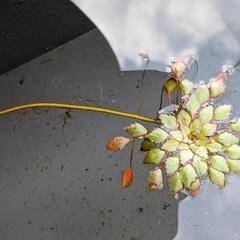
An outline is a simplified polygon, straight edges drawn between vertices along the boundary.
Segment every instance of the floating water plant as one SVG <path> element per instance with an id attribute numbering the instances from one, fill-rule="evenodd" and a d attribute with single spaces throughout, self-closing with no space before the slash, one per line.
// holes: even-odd
<path id="1" fill-rule="evenodd" d="M 215 100 L 223 95 L 226 87 L 225 83 L 235 66 L 231 68 L 226 68 L 215 77 L 208 82 L 201 82 L 197 84 L 187 77 L 185 73 L 193 61 L 192 58 L 187 57 L 182 59 L 177 59 L 171 63 L 169 74 L 162 88 L 162 93 L 166 93 L 170 105 L 162 108 L 162 98 L 161 96 L 160 108 L 157 114 L 157 118 L 152 118 L 139 115 L 140 103 L 136 114 L 127 113 L 115 110 L 100 107 L 86 106 L 73 104 L 51 103 L 32 103 L 1 110 L 0 115 L 6 114 L 27 109 L 45 108 L 49 107 L 54 108 L 61 108 L 69 110 L 81 110 L 98 112 L 116 115 L 123 117 L 132 118 L 137 121 L 123 128 L 128 136 L 117 136 L 112 138 L 107 144 L 107 149 L 115 152 L 123 150 L 132 142 L 130 163 L 126 170 L 122 173 L 122 187 L 129 187 L 134 179 L 132 163 L 134 142 L 137 140 L 141 141 L 140 151 L 144 152 L 145 156 L 142 160 L 144 164 L 153 165 L 153 169 L 149 172 L 147 179 L 148 190 L 153 191 L 159 189 L 163 186 L 163 174 L 167 175 L 169 188 L 173 195 L 185 190 L 192 196 L 196 196 L 199 191 L 202 179 L 207 178 L 214 184 L 221 188 L 225 187 L 227 173 L 240 173 L 240 147 L 239 143 L 240 129 L 240 118 L 231 120 L 232 106 L 228 104 L 216 105 Z M 138 121 L 148 122 L 156 125 L 153 129 L 149 129 Z M 174 105 L 172 102 L 173 95 L 176 99 Z M 146 67 L 149 60 L 147 57 Z"/>
<path id="2" fill-rule="evenodd" d="M 227 104 L 221 105 L 215 105 L 215 99 L 223 95 L 225 90 L 225 82 L 232 70 L 229 68 L 224 70 L 219 74 L 207 83 L 202 82 L 198 84 L 194 84 L 192 80 L 185 77 L 184 73 L 189 62 L 185 59 L 180 59 L 172 63 L 171 68 L 171 78 L 165 82 L 164 87 L 170 102 L 172 93 L 175 90 L 181 93 L 177 100 L 178 104 L 161 109 L 158 114 L 159 125 L 152 129 L 148 129 L 138 122 L 129 125 L 123 129 L 128 133 L 129 137 L 115 137 L 108 142 L 107 149 L 114 151 L 118 151 L 123 149 L 131 142 L 137 139 L 141 141 L 141 151 L 146 153 L 142 164 L 149 164 L 153 165 L 153 169 L 149 174 L 147 179 L 148 189 L 151 191 L 156 190 L 161 188 L 163 184 L 163 173 L 167 175 L 169 189 L 174 195 L 181 191 L 186 191 L 192 196 L 196 196 L 199 191 L 202 179 L 207 177 L 214 184 L 221 188 L 225 186 L 227 173 L 240 173 L 240 147 L 239 143 L 240 123 L 240 118 L 235 120 L 229 120 L 232 112 L 232 106 Z M 132 172 L 128 180 L 128 184 L 123 184 L 124 187 L 128 187 L 133 179 Z M 126 183 L 126 171 L 130 172 L 131 166 L 123 173 L 123 181 Z"/>

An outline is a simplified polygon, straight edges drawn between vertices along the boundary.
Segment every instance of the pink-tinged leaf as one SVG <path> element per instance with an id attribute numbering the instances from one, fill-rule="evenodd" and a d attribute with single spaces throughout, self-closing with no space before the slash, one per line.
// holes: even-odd
<path id="1" fill-rule="evenodd" d="M 132 184 L 133 179 L 133 175 L 131 167 L 128 167 L 122 174 L 122 187 L 125 188 L 129 186 L 130 186 L 131 182 Z"/>
<path id="2" fill-rule="evenodd" d="M 131 138 L 127 138 L 120 136 L 116 136 L 118 137 L 115 137 L 110 140 L 109 141 L 107 145 L 106 146 L 107 149 L 111 151 L 115 151 L 113 152 L 119 151 L 125 148 L 127 144 L 131 141 L 133 140 Z"/>

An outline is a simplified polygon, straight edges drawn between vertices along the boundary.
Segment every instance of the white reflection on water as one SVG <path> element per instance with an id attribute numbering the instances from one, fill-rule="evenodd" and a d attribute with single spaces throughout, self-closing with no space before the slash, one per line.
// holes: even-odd
<path id="1" fill-rule="evenodd" d="M 240 58 L 240 47 L 239 43 L 240 33 L 238 17 L 240 8 L 240 0 L 234 0 L 126 0 L 72 0 L 76 5 L 97 25 L 110 44 L 117 57 L 121 70 L 136 70 L 142 68 L 142 62 L 138 55 L 143 52 L 148 52 L 151 60 L 148 68 L 163 71 L 165 70 L 166 63 L 171 57 L 186 54 L 197 54 L 199 66 L 198 79 L 206 81 L 220 70 L 222 65 L 229 62 L 235 63 Z M 236 176 L 231 176 L 225 189 L 219 190 L 207 181 L 203 181 L 203 190 L 197 199 L 186 199 L 179 205 L 179 225 L 176 240 L 221 239 L 240 239 L 240 230 L 239 226 L 240 220 L 240 179 Z M 235 112 L 239 114 L 238 106 L 239 92 L 235 89 L 239 89 L 239 71 L 231 80 L 226 96 L 223 100 L 234 104 Z"/>
<path id="2" fill-rule="evenodd" d="M 141 60 L 137 57 L 140 52 L 149 52 L 151 59 L 151 64 L 150 68 L 163 71 L 169 58 L 187 53 L 198 53 L 201 68 L 205 70 L 201 72 L 201 77 L 205 77 L 204 73 L 209 69 L 213 73 L 220 68 L 212 69 L 214 65 L 220 66 L 228 60 L 234 61 L 239 57 L 240 47 L 232 32 L 238 31 L 237 22 L 237 10 L 240 6 L 240 1 L 214 0 L 191 0 L 170 0 L 166 1 L 160 0 L 124 0 L 73 0 L 74 3 L 81 8 L 98 27 L 102 32 L 109 42 L 116 55 L 122 70 L 133 70 L 141 68 Z M 231 11 L 227 10 L 229 5 L 231 5 Z M 235 10 L 235 15 L 231 13 Z"/>

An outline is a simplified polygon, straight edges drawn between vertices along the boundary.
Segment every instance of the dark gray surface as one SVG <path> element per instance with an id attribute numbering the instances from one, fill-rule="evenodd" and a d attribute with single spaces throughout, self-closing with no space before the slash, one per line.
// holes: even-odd
<path id="1" fill-rule="evenodd" d="M 68 0 L 49 0 L 45 1 L 39 0 L 1 0 L 0 3 L 0 73 L 5 72 L 36 57 L 41 55 L 48 51 L 57 47 L 89 31 L 94 28 L 94 24 L 73 4 Z"/>
<path id="2" fill-rule="evenodd" d="M 120 185 L 121 179 L 121 171 L 127 167 L 130 153 L 130 149 L 114 154 L 107 152 L 105 146 L 108 139 L 119 134 L 123 134 L 122 127 L 134 121 L 118 117 L 86 112 L 73 112 L 71 121 L 62 129 L 64 110 L 49 110 L 38 115 L 31 111 L 27 111 L 24 117 L 17 125 L 17 129 L 13 132 L 14 122 L 21 115 L 16 113 L 0 118 L 0 150 L 1 154 L 0 163 L 0 240 L 20 239 L 29 240 L 83 240 L 87 239 L 112 240 L 124 239 L 131 240 L 142 240 L 171 239 L 175 236 L 177 229 L 177 221 L 178 201 L 173 198 L 167 189 L 151 193 L 146 190 L 146 178 L 151 167 L 142 166 L 142 162 L 144 155 L 138 152 L 135 156 L 134 165 L 134 183 L 132 187 L 127 189 L 122 189 Z M 115 58 L 109 46 L 100 33 L 94 30 L 80 38 L 0 77 L 2 89 L 0 97 L 1 108 L 18 104 L 39 101 L 70 102 L 74 96 L 95 100 L 95 104 L 130 112 L 135 112 L 139 80 L 142 72 L 129 72 L 121 73 Z M 142 112 L 148 116 L 155 116 L 158 104 L 161 82 L 164 75 L 155 71 L 150 71 L 146 73 L 145 83 L 146 92 Z"/>

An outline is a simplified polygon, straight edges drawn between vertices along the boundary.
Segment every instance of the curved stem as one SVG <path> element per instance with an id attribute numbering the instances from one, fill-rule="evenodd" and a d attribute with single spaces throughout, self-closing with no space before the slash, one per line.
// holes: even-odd
<path id="1" fill-rule="evenodd" d="M 13 107 L 2 110 L 0 110 L 0 116 L 19 111 L 27 109 L 43 107 L 41 108 L 56 108 L 71 109 L 78 110 L 91 111 L 98 112 L 115 115 L 123 117 L 131 118 L 146 122 L 150 122 L 152 123 L 159 124 L 159 120 L 135 114 L 128 113 L 120 111 L 105 108 L 99 107 L 87 106 L 71 104 L 57 103 L 29 103 L 31 104 L 26 104 Z"/>

